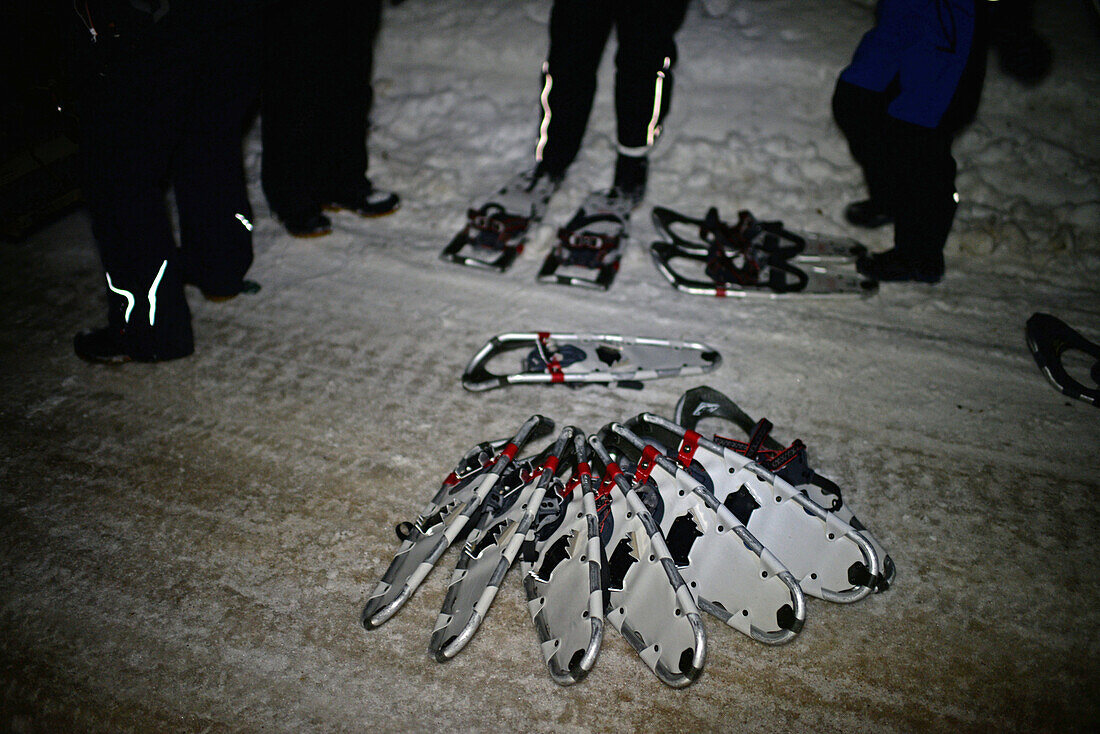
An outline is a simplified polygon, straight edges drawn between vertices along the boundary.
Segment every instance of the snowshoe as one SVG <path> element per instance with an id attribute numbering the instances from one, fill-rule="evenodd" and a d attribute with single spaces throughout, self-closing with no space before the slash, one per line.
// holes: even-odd
<path id="1" fill-rule="evenodd" d="M 872 581 L 875 593 L 885 591 L 893 583 L 896 572 L 895 564 L 884 548 L 859 520 L 844 502 L 839 485 L 809 468 L 805 443 L 797 439 L 789 446 L 784 446 L 769 436 L 772 424 L 768 420 L 754 421 L 729 398 L 713 388 L 702 386 L 688 391 L 677 401 L 673 421 L 688 430 L 696 431 L 703 420 L 712 418 L 733 424 L 748 435 L 748 441 L 738 441 L 715 434 L 713 438 L 714 442 L 746 456 L 794 486 L 826 511 L 835 514 L 853 527 L 871 543 L 881 562 L 881 573 Z"/>
<path id="2" fill-rule="evenodd" d="M 1039 368 L 1052 384 L 1066 396 L 1083 401 L 1100 408 L 1100 346 L 1090 341 L 1058 318 L 1044 313 L 1035 313 L 1028 319 L 1025 330 L 1028 346 Z M 1088 386 L 1070 375 L 1063 362 L 1064 355 L 1080 352 L 1094 362 L 1089 372 L 1093 385 Z"/>
<path id="3" fill-rule="evenodd" d="M 467 211 L 467 223 L 441 252 L 440 259 L 458 264 L 503 272 L 509 268 L 523 249 L 531 230 L 542 218 L 550 198 L 560 184 L 560 179 L 533 169 L 517 175 L 500 189 L 485 204 Z"/>
<path id="4" fill-rule="evenodd" d="M 470 520 L 475 517 L 483 501 L 512 463 L 518 450 L 530 439 L 552 429 L 554 423 L 541 416 L 531 416 L 510 442 L 483 443 L 471 450 L 445 480 L 439 490 L 414 523 L 403 523 L 397 527 L 402 543 L 392 562 L 372 592 L 361 615 L 361 621 L 368 630 L 378 627 L 394 615 L 414 593 L 450 545 L 461 536 Z M 506 444 L 496 453 L 496 445 Z"/>
<path id="5" fill-rule="evenodd" d="M 662 208 L 655 208 L 653 221 L 659 232 L 672 240 L 654 242 L 649 250 L 658 270 L 677 290 L 695 295 L 722 297 L 780 296 L 793 294 L 821 296 L 846 295 L 869 295 L 877 290 L 877 283 L 860 275 L 855 269 L 856 257 L 831 258 L 818 256 L 802 258 L 807 242 L 777 226 L 769 230 L 755 223 L 748 214 L 736 227 L 720 221 L 716 209 L 711 208 L 704 219 L 691 219 Z M 698 227 L 702 241 L 692 241 L 673 231 L 673 223 L 688 223 Z"/>
<path id="6" fill-rule="evenodd" d="M 521 554 L 521 567 L 528 606 L 551 677 L 557 684 L 568 685 L 580 681 L 594 666 L 602 640 L 604 619 L 600 537 L 593 480 L 588 462 L 588 448 L 585 436 L 577 430 L 574 434 L 573 473 L 567 485 L 558 479 L 545 494 L 537 520 L 528 537 L 527 555 Z"/>
<path id="7" fill-rule="evenodd" d="M 665 454 L 663 448 L 644 440 L 622 424 L 612 424 L 610 428 L 624 452 L 624 466 L 633 465 L 634 484 L 655 487 L 664 501 L 664 511 L 659 523 L 667 546 L 675 564 L 701 609 L 742 633 L 767 644 L 780 644 L 792 640 L 802 628 L 805 617 L 805 596 L 794 578 L 773 553 L 761 544 L 714 494 Z"/>
<path id="8" fill-rule="evenodd" d="M 613 461 L 600 439 L 593 435 L 588 442 L 604 468 L 604 478 L 598 493 L 598 510 L 604 561 L 603 571 L 606 581 L 605 618 L 616 628 L 662 682 L 673 687 L 683 687 L 694 681 L 702 671 L 706 655 L 706 636 L 698 607 L 670 555 L 658 525 L 663 509 L 660 494 L 650 488 L 633 484 Z"/>
<path id="9" fill-rule="evenodd" d="M 793 575 L 804 593 L 833 602 L 848 603 L 861 599 L 872 591 L 874 581 L 881 572 L 881 562 L 872 545 L 854 528 L 835 514 L 826 511 L 789 483 L 741 454 L 715 443 L 660 416 L 647 413 L 640 415 L 641 421 L 679 438 L 676 460 L 713 492 L 714 496 L 731 511 L 762 544 L 774 553 Z"/>
<path id="10" fill-rule="evenodd" d="M 712 371 L 721 363 L 721 356 L 716 350 L 702 343 L 615 335 L 593 335 L 539 332 L 501 334 L 490 339 L 474 356 L 466 367 L 462 379 L 463 385 L 467 390 L 482 391 L 513 384 L 554 383 L 614 383 L 621 386 L 638 387 L 641 381 L 664 377 L 697 375 Z M 492 364 L 504 355 L 513 355 L 518 351 L 524 355 L 517 368 L 505 373 L 490 371 L 505 368 Z"/>
<path id="11" fill-rule="evenodd" d="M 819 260 L 835 260 L 853 262 L 867 255 L 867 248 L 852 238 L 833 236 L 786 228 L 781 221 L 758 221 L 747 209 L 738 212 L 738 223 L 732 226 L 719 222 L 719 226 L 735 231 L 743 238 L 766 253 L 784 258 L 797 258 L 802 261 Z M 657 231 L 670 241 L 683 249 L 704 254 L 709 250 L 707 230 L 715 225 L 712 221 L 696 219 L 664 207 L 653 207 L 652 218 Z"/>
<path id="12" fill-rule="evenodd" d="M 486 500 L 476 525 L 470 533 L 453 573 L 444 602 L 429 644 L 430 651 L 440 663 L 451 659 L 470 641 L 484 620 L 501 584 L 533 525 L 544 497 L 555 477 L 560 458 L 569 447 L 575 429 L 566 427 L 550 450 L 533 462 L 526 462 L 500 481 Z"/>
<path id="13" fill-rule="evenodd" d="M 619 269 L 623 249 L 629 236 L 629 215 L 636 201 L 622 194 L 616 189 L 589 194 L 568 223 L 557 231 L 557 243 L 552 246 L 536 278 L 541 282 L 584 287 L 605 290 L 609 289 Z"/>

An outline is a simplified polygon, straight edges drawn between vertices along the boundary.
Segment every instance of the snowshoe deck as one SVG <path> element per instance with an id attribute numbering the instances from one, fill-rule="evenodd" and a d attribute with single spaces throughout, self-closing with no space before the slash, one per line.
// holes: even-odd
<path id="1" fill-rule="evenodd" d="M 809 467 L 806 457 L 806 446 L 797 440 L 787 448 L 769 436 L 771 424 L 765 420 L 755 421 L 750 417 L 726 395 L 710 387 L 701 386 L 687 391 L 676 404 L 673 421 L 686 429 L 696 431 L 703 420 L 713 418 L 736 426 L 747 435 L 748 441 L 737 441 L 714 435 L 715 442 L 751 458 L 794 486 L 826 511 L 835 514 L 853 527 L 871 543 L 881 562 L 881 571 L 872 583 L 875 593 L 885 591 L 893 583 L 896 573 L 894 562 L 881 544 L 859 520 L 844 501 L 839 486 L 831 480 L 822 476 Z"/>
<path id="2" fill-rule="evenodd" d="M 619 269 L 622 253 L 629 236 L 629 217 L 634 202 L 612 190 L 590 193 L 568 223 L 557 231 L 557 241 L 551 248 L 537 276 L 540 282 L 584 287 L 605 290 L 609 289 Z"/>
<path id="3" fill-rule="evenodd" d="M 856 529 L 833 513 L 829 513 L 787 482 L 745 457 L 659 416 L 646 413 L 640 419 L 678 437 L 677 460 L 703 483 L 712 486 L 714 496 L 731 511 L 762 544 L 773 552 L 794 576 L 805 593 L 829 601 L 845 603 L 857 601 L 872 592 L 873 580 L 880 574 L 881 562 L 873 547 Z"/>
<path id="4" fill-rule="evenodd" d="M 1084 401 L 1100 408 L 1100 345 L 1090 341 L 1058 318 L 1044 313 L 1035 313 L 1028 319 L 1025 331 L 1028 346 L 1039 368 L 1055 388 L 1068 397 Z M 1094 385 L 1088 386 L 1069 374 L 1062 359 L 1068 353 L 1080 353 L 1095 361 L 1088 374 Z"/>
<path id="5" fill-rule="evenodd" d="M 440 259 L 457 264 L 502 272 L 508 269 L 523 250 L 531 230 L 542 218 L 550 198 L 558 186 L 558 182 L 550 177 L 536 175 L 535 171 L 526 171 L 515 176 L 483 204 L 468 210 L 466 224 L 441 252 Z"/>
<path id="6" fill-rule="evenodd" d="M 552 421 L 537 415 L 528 419 L 513 438 L 494 457 L 492 444 L 481 444 L 470 451 L 449 476 L 412 526 L 387 570 L 372 592 L 361 615 L 361 621 L 368 630 L 384 623 L 402 607 L 424 580 L 450 545 L 463 534 L 465 527 L 478 511 L 481 504 L 511 465 L 518 450 L 529 440 L 552 428 Z"/>
<path id="7" fill-rule="evenodd" d="M 700 608 L 738 631 L 766 644 L 779 644 L 791 641 L 802 628 L 805 618 L 805 599 L 797 581 L 772 552 L 763 546 L 713 493 L 665 455 L 660 447 L 650 444 L 621 424 L 611 424 L 611 432 L 621 439 L 618 443 L 633 457 L 635 484 L 652 484 L 661 495 L 665 506 L 659 524 L 675 565 L 688 585 Z"/>
<path id="8" fill-rule="evenodd" d="M 567 486 L 559 480 L 544 497 L 537 523 L 529 534 L 530 557 L 521 557 L 521 567 L 529 611 L 552 679 L 562 685 L 570 685 L 583 679 L 595 664 L 602 640 L 604 625 L 603 597 L 604 593 L 595 491 L 589 465 L 586 437 L 578 431 L 574 435 L 573 474 Z"/>
<path id="9" fill-rule="evenodd" d="M 607 582 L 605 617 L 621 634 L 662 682 L 673 687 L 683 687 L 694 681 L 702 671 L 706 655 L 706 635 L 697 605 L 674 563 L 649 506 L 660 512 L 661 498 L 657 492 L 633 485 L 613 461 L 599 438 L 594 436 L 588 441 L 604 468 L 604 479 L 599 492 L 602 506 L 598 506 Z M 646 500 L 640 496 L 638 490 L 646 491 Z"/>
<path id="10" fill-rule="evenodd" d="M 702 343 L 641 337 L 540 332 L 504 333 L 494 337 L 477 352 L 466 367 L 462 380 L 465 388 L 472 391 L 483 391 L 511 384 L 561 383 L 632 383 L 664 377 L 697 375 L 712 371 L 721 363 L 721 356 L 716 350 Z M 514 355 L 517 351 L 524 355 L 516 370 L 504 373 L 491 371 L 497 368 L 493 363 L 504 355 Z"/>

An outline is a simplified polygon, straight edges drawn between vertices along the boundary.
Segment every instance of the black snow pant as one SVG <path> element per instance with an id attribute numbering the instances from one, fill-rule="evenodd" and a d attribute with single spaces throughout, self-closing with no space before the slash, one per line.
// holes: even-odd
<path id="1" fill-rule="evenodd" d="M 616 29 L 618 47 L 615 57 L 615 102 L 619 151 L 625 155 L 644 156 L 660 133 L 660 125 L 669 109 L 672 93 L 672 69 L 676 60 L 675 34 L 683 21 L 687 0 L 555 0 L 550 17 L 550 42 L 548 58 L 543 68 L 540 124 L 536 158 L 546 171 L 561 176 L 578 154 L 590 114 L 597 85 L 597 70 L 612 28 Z"/>
<path id="2" fill-rule="evenodd" d="M 874 92 L 840 80 L 833 95 L 833 108 L 835 119 L 846 137 L 853 157 L 862 167 L 870 198 L 876 208 L 894 218 L 896 252 L 912 266 L 942 270 L 944 248 L 957 206 L 955 188 L 956 162 L 951 152 L 953 131 L 939 128 L 931 129 L 892 118 L 886 112 L 892 95 L 885 92 Z"/>
<path id="3" fill-rule="evenodd" d="M 968 61 L 948 108 L 937 128 L 928 128 L 891 117 L 886 110 L 897 91 L 891 87 L 882 92 L 876 92 L 839 80 L 832 101 L 835 120 L 847 139 L 852 156 L 862 168 L 871 202 L 894 219 L 896 253 L 908 264 L 919 269 L 942 270 L 944 250 L 958 204 L 955 182 L 957 166 L 951 150 L 954 138 L 975 117 L 984 81 L 987 38 L 984 15 L 980 13 Z"/>
<path id="4" fill-rule="evenodd" d="M 247 16 L 197 39 L 191 34 L 156 28 L 139 43 L 116 49 L 92 77 L 82 96 L 81 123 L 84 188 L 96 242 L 107 277 L 110 326 L 126 330 L 137 358 L 170 358 L 189 354 L 194 349 L 190 316 L 183 284 L 195 284 L 211 297 L 238 294 L 252 261 L 251 216 L 242 161 L 242 130 L 258 92 L 259 28 L 255 20 Z M 166 186 L 174 190 L 180 236 L 177 246 L 166 202 Z"/>
<path id="5" fill-rule="evenodd" d="M 380 23 L 381 0 L 328 0 L 303 4 L 294 0 L 275 0 L 267 4 L 264 15 L 262 131 L 263 154 L 262 183 L 271 210 L 284 219 L 303 219 L 319 212 L 324 204 L 362 190 L 368 163 L 366 141 L 373 94 L 371 84 L 374 39 Z"/>

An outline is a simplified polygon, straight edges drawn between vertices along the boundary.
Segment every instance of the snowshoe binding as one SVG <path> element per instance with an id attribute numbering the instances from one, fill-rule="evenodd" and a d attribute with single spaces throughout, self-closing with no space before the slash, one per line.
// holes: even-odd
<path id="1" fill-rule="evenodd" d="M 756 422 L 723 393 L 704 385 L 686 392 L 677 403 L 673 420 L 682 427 L 696 432 L 703 420 L 716 419 L 727 424 L 733 424 L 747 435 L 748 441 L 739 441 L 714 434 L 714 442 L 749 458 L 794 486 L 818 505 L 851 525 L 873 546 L 881 562 L 881 571 L 872 582 L 875 593 L 885 591 L 893 583 L 896 573 L 895 565 L 883 546 L 859 520 L 843 500 L 840 487 L 833 481 L 819 474 L 809 466 L 805 443 L 796 439 L 790 446 L 784 446 L 770 436 L 772 425 L 766 418 Z"/>
<path id="2" fill-rule="evenodd" d="M 550 198 L 560 185 L 560 180 L 535 168 L 517 175 L 494 194 L 485 204 L 467 211 L 467 223 L 441 252 L 440 259 L 458 264 L 503 272 L 508 269 L 522 251 L 532 228 L 542 219 Z"/>
<path id="3" fill-rule="evenodd" d="M 1039 368 L 1056 389 L 1068 397 L 1084 401 L 1100 408 L 1100 345 L 1090 341 L 1058 318 L 1044 313 L 1034 313 L 1026 323 L 1026 337 L 1028 346 Z M 1066 353 L 1077 356 L 1077 352 L 1094 361 L 1088 373 L 1093 385 L 1089 386 L 1070 375 L 1063 361 Z"/>
<path id="4" fill-rule="evenodd" d="M 584 287 L 605 290 L 609 289 L 619 269 L 622 253 L 629 235 L 629 215 L 636 201 L 613 188 L 609 190 L 589 194 L 569 222 L 557 232 L 557 241 L 551 248 L 537 276 L 540 282 Z"/>

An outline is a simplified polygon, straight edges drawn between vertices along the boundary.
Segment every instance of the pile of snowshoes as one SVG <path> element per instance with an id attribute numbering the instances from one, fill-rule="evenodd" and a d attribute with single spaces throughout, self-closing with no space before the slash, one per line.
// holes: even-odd
<path id="1" fill-rule="evenodd" d="M 625 423 L 610 423 L 592 437 L 569 425 L 544 449 L 519 459 L 526 444 L 553 431 L 553 421 L 532 415 L 510 439 L 480 443 L 467 452 L 415 520 L 397 525 L 400 548 L 366 603 L 360 620 L 368 630 L 385 623 L 406 603 L 451 545 L 464 541 L 429 643 L 429 651 L 440 663 L 454 657 L 468 644 L 485 618 L 508 570 L 518 562 L 531 618 L 551 677 L 562 686 L 578 682 L 595 666 L 606 623 L 616 628 L 663 684 L 678 688 L 692 683 L 704 669 L 707 641 L 702 612 L 766 645 L 791 642 L 804 626 L 807 595 L 846 604 L 889 588 L 895 569 L 887 554 L 844 503 L 835 484 L 810 470 L 800 441 L 783 448 L 770 439 L 767 421 L 752 425 L 746 441 L 703 436 L 694 430 L 703 419 L 716 419 L 740 427 L 748 418 L 724 395 L 704 386 L 682 396 L 673 421 L 647 412 Z"/>
<path id="2" fill-rule="evenodd" d="M 661 239 L 651 245 L 650 251 L 656 268 L 676 289 L 690 294 L 723 297 L 802 295 L 827 296 L 853 295 L 867 296 L 877 291 L 878 283 L 861 275 L 856 270 L 856 262 L 866 255 L 866 247 L 852 240 L 787 229 L 780 221 L 761 221 L 745 210 L 739 212 L 736 224 L 720 220 L 717 208 L 710 208 L 703 218 L 694 218 L 663 207 L 654 207 L 652 214 L 653 223 Z"/>

